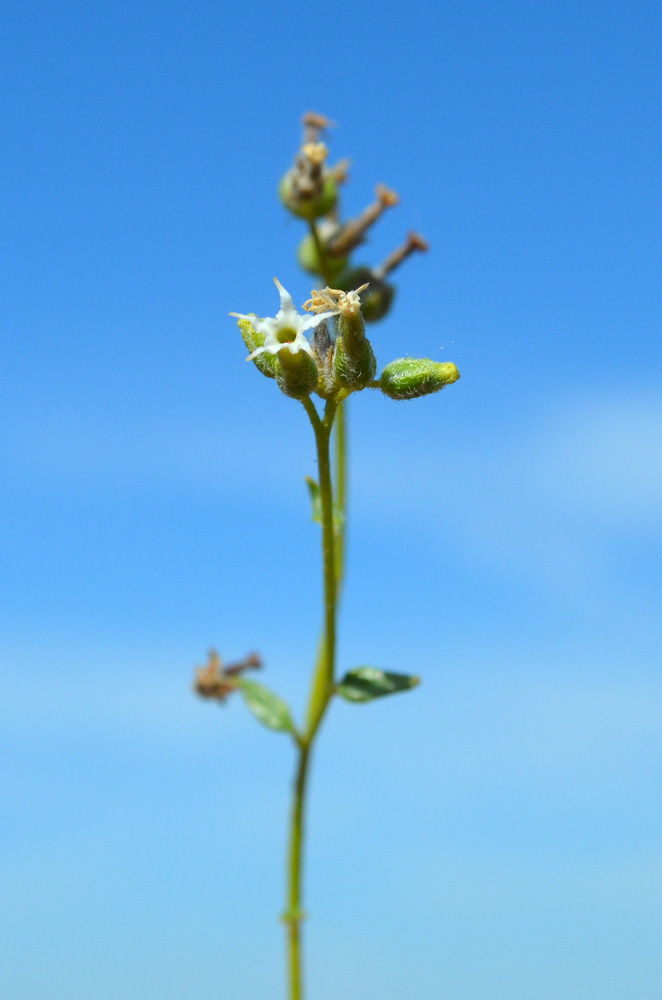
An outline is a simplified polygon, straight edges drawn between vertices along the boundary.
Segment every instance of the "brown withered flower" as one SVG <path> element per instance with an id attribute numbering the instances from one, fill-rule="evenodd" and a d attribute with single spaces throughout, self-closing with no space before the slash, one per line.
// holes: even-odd
<path id="1" fill-rule="evenodd" d="M 203 698 L 215 699 L 222 703 L 237 687 L 235 678 L 248 669 L 258 669 L 263 665 L 260 656 L 256 653 L 251 653 L 244 659 L 225 668 L 223 667 L 221 658 L 215 650 L 210 650 L 206 666 L 196 668 L 193 686 L 195 692 Z"/>

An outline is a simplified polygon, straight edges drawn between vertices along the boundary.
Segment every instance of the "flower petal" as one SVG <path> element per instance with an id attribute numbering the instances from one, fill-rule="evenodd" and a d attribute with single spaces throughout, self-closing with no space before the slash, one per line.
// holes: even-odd
<path id="1" fill-rule="evenodd" d="M 336 310 L 334 311 L 329 311 L 306 317 L 303 322 L 301 328 L 303 330 L 313 329 L 321 322 L 331 317 L 338 315 L 340 311 Z"/>
<path id="2" fill-rule="evenodd" d="M 253 351 L 247 356 L 246 361 L 250 361 L 255 359 L 259 355 L 265 352 L 266 348 L 264 346 L 260 346 Z"/>
<path id="3" fill-rule="evenodd" d="M 280 298 L 281 310 L 284 312 L 296 312 L 296 310 L 292 297 L 282 285 L 277 278 L 274 277 L 273 279 L 279 292 Z"/>

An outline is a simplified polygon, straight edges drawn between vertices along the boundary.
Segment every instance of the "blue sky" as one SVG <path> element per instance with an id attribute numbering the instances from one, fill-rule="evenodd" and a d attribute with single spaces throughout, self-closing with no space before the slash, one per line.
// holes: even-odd
<path id="1" fill-rule="evenodd" d="M 660 8 L 652 3 L 460 4 L 211 5 L 7 3 L 3 17 L 2 295 L 0 700 L 2 779 L 0 842 L 4 871 L 2 994 L 14 1000 L 255 999 L 282 997 L 282 857 L 292 755 L 287 742 L 259 729 L 237 703 L 219 711 L 189 694 L 191 670 L 215 644 L 229 660 L 259 648 L 273 685 L 301 711 L 320 618 L 317 526 L 310 522 L 303 476 L 314 473 L 313 443 L 301 409 L 249 366 L 228 310 L 274 313 L 274 273 L 303 302 L 312 286 L 293 258 L 303 228 L 278 203 L 274 191 L 298 144 L 300 114 L 312 107 L 336 120 L 331 154 L 353 159 L 345 211 L 356 215 L 382 180 L 403 197 L 366 246 L 366 262 L 380 262 L 411 227 L 427 235 L 432 251 L 403 266 L 395 308 L 373 337 L 380 363 L 407 353 L 457 362 L 463 379 L 441 395 L 401 405 L 367 392 L 351 401 L 351 528 L 339 666 L 368 662 L 422 674 L 423 685 L 409 696 L 365 708 L 335 706 L 314 761 L 307 891 L 310 998 L 457 1000 L 658 1000 L 662 986 L 661 640 L 662 454 L 660 243 Z"/>

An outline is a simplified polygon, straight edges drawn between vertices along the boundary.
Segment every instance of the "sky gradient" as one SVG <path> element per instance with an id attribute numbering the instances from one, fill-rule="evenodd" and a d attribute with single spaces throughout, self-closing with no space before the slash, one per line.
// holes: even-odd
<path id="1" fill-rule="evenodd" d="M 2 214 L 0 534 L 0 838 L 4 891 L 0 993 L 12 1000 L 276 1000 L 282 996 L 282 863 L 292 755 L 288 742 L 259 728 L 237 702 L 220 709 L 191 696 L 192 669 L 214 645 L 230 660 L 258 648 L 268 664 L 264 679 L 301 711 L 320 620 L 319 528 L 311 522 L 303 477 L 315 473 L 313 439 L 301 408 L 244 361 L 245 351 L 228 311 L 274 314 L 276 274 L 300 305 L 312 287 L 293 257 L 304 227 L 286 215 L 274 192 L 298 145 L 300 114 L 313 107 L 335 120 L 331 156 L 354 161 L 343 204 L 357 215 L 382 180 L 403 198 L 365 249 L 365 262 L 378 264 L 412 227 L 426 234 L 432 250 L 402 267 L 395 307 L 373 337 L 380 365 L 406 354 L 456 362 L 463 378 L 438 396 L 399 405 L 367 391 L 350 401 L 351 477 L 348 575 L 341 616 L 340 669 L 364 662 L 423 675 L 417 691 L 370 707 L 333 706 L 314 761 L 306 893 L 309 1000 L 658 1000 L 662 990 L 662 679 L 661 672 L 662 459 L 660 205 L 662 14 L 654 3 L 291 4 L 41 4 L 8 0 L 2 28 Z"/>

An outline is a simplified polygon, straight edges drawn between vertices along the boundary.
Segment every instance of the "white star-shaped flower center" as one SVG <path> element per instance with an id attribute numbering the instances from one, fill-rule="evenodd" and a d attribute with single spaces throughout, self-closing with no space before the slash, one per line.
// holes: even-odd
<path id="1" fill-rule="evenodd" d="M 251 360 L 263 353 L 277 354 L 284 349 L 295 355 L 302 350 L 313 356 L 312 346 L 305 335 L 307 330 L 312 330 L 324 320 L 338 314 L 338 309 L 307 316 L 299 314 L 295 307 L 291 296 L 275 277 L 274 279 L 280 295 L 280 308 L 275 317 L 260 319 L 253 315 L 241 314 L 230 312 L 231 316 L 250 322 L 256 332 L 265 335 L 264 343 L 249 355 L 247 360 Z"/>

